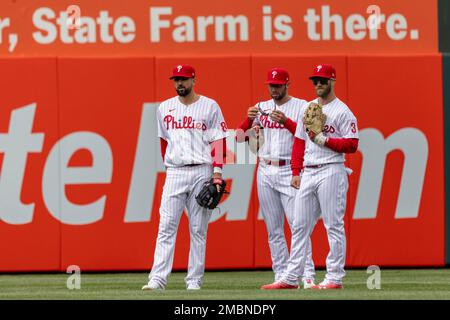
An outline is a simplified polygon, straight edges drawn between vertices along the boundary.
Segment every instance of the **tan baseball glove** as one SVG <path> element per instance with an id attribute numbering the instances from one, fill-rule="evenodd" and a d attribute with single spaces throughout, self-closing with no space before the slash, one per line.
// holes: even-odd
<path id="1" fill-rule="evenodd" d="M 326 121 L 326 115 L 323 113 L 322 108 L 319 104 L 312 102 L 307 108 L 304 113 L 303 119 L 303 123 L 308 133 L 311 132 L 315 135 L 314 136 L 322 132 Z"/>
<path id="2" fill-rule="evenodd" d="M 258 151 L 264 143 L 264 135 L 262 131 L 263 130 L 260 126 L 255 126 L 250 129 L 250 130 L 248 134 L 249 138 L 249 147 L 250 151 L 256 155 L 257 155 Z"/>

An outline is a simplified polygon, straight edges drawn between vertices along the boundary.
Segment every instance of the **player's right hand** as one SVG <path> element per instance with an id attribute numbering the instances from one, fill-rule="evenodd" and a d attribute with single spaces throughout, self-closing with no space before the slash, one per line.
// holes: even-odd
<path id="1" fill-rule="evenodd" d="M 293 176 L 291 182 L 291 186 L 297 189 L 301 188 L 300 187 L 301 177 L 299 176 Z"/>
<path id="2" fill-rule="evenodd" d="M 247 115 L 249 119 L 253 120 L 258 116 L 258 112 L 259 112 L 257 107 L 253 106 L 249 108 L 247 112 Z"/>

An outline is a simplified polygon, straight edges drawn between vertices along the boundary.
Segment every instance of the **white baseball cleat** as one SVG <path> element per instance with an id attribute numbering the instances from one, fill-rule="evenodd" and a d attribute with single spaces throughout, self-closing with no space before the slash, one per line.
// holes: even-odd
<path id="1" fill-rule="evenodd" d="M 303 287 L 303 289 L 310 289 L 316 286 L 314 282 L 314 279 L 302 279 Z"/>
<path id="2" fill-rule="evenodd" d="M 148 284 L 143 286 L 142 289 L 143 291 L 150 290 L 164 290 L 164 287 L 155 282 L 151 281 Z"/>
<path id="3" fill-rule="evenodd" d="M 200 290 L 201 288 L 201 286 L 197 283 L 191 283 L 187 285 L 187 290 Z"/>

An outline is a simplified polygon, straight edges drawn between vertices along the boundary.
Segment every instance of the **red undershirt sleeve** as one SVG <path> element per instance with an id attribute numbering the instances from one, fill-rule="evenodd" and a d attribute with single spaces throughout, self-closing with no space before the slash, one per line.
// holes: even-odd
<path id="1" fill-rule="evenodd" d="M 248 141 L 248 136 L 246 136 L 246 131 L 252 127 L 253 121 L 252 119 L 246 118 L 239 126 L 236 131 L 236 140 L 238 143 Z"/>
<path id="2" fill-rule="evenodd" d="M 291 163 L 292 175 L 294 176 L 298 176 L 303 168 L 304 155 L 305 149 L 305 141 L 302 139 L 295 137 L 294 138 L 293 148 L 291 158 Z"/>
<path id="3" fill-rule="evenodd" d="M 289 118 L 288 117 L 284 125 L 284 126 L 291 134 L 295 135 L 296 129 L 298 124 Z"/>
<path id="4" fill-rule="evenodd" d="M 356 152 L 358 148 L 358 144 L 359 140 L 355 138 L 334 138 L 328 137 L 325 146 L 336 152 L 343 153 L 354 153 Z"/>

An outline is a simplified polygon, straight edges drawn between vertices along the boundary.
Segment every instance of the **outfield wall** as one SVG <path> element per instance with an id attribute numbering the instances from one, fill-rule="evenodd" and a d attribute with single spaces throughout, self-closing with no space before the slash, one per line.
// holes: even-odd
<path id="1" fill-rule="evenodd" d="M 0 58 L 2 93 L 0 97 L 0 160 L 2 165 L 0 183 L 0 235 L 0 271 L 63 271 L 72 263 L 84 270 L 134 270 L 149 269 L 152 263 L 159 217 L 158 212 L 164 177 L 156 131 L 154 110 L 158 102 L 174 94 L 173 84 L 168 79 L 172 66 L 180 62 L 195 65 L 198 74 L 197 91 L 219 101 L 230 131 L 228 164 L 223 172 L 232 190 L 221 206 L 223 211 L 214 213 L 209 227 L 206 265 L 207 269 L 256 268 L 271 267 L 264 222 L 259 218 L 256 191 L 255 164 L 239 164 L 232 131 L 245 117 L 247 106 L 269 96 L 264 82 L 266 70 L 275 65 L 286 67 L 291 73 L 290 94 L 307 99 L 314 96 L 308 76 L 315 64 L 331 62 L 337 69 L 337 95 L 350 106 L 358 119 L 361 140 L 358 153 L 348 156 L 347 163 L 352 170 L 345 222 L 348 240 L 347 266 L 441 266 L 445 265 L 444 244 L 444 163 L 442 82 L 442 58 L 439 54 L 389 56 L 299 55 L 243 56 L 114 58 Z M 179 230 L 174 265 L 175 269 L 185 269 L 187 262 L 189 240 L 187 218 L 183 216 Z M 328 247 L 323 226 L 321 220 L 313 235 L 313 257 L 318 266 L 324 266 Z"/>
<path id="2" fill-rule="evenodd" d="M 446 251 L 446 264 L 450 266 L 450 170 L 450 102 L 450 53 L 443 53 L 443 86 L 444 118 L 444 129 L 445 153 L 444 157 L 445 161 L 445 185 L 446 195 L 445 199 L 446 209 L 446 241 L 445 245 Z M 450 36 L 448 39 L 448 44 L 450 47 Z"/>

